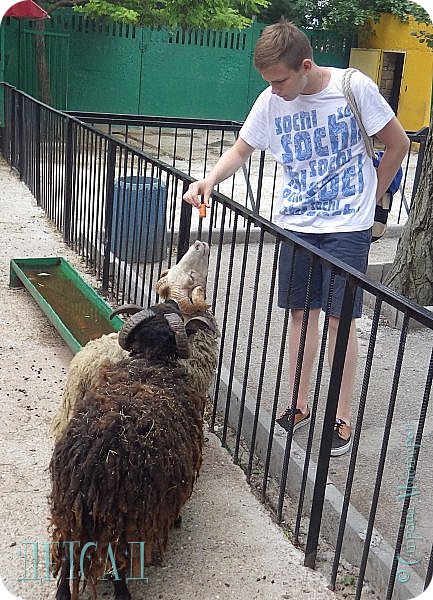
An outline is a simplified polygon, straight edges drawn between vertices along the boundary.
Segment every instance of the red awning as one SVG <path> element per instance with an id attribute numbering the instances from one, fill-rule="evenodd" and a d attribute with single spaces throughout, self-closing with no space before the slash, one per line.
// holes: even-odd
<path id="1" fill-rule="evenodd" d="M 5 13 L 4 16 L 9 17 L 23 18 L 34 19 L 49 18 L 48 13 L 32 0 L 23 0 L 12 5 Z"/>

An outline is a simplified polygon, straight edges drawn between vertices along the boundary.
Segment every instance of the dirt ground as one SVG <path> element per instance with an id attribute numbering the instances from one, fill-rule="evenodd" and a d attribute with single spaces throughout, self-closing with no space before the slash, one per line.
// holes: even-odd
<path id="1" fill-rule="evenodd" d="M 0 575 L 5 588 L 0 583 L 0 599 L 18 596 L 24 600 L 44 600 L 55 597 L 55 582 L 47 576 L 44 550 L 49 539 L 47 499 L 49 492 L 48 466 L 52 449 L 50 424 L 60 397 L 72 354 L 25 289 L 9 289 L 9 262 L 11 258 L 54 256 L 63 255 L 92 285 L 97 284 L 85 270 L 79 258 L 63 244 L 61 238 L 36 205 L 30 193 L 4 162 L 0 159 L 0 221 L 2 242 L 0 248 L 1 357 L 0 454 L 0 512 L 1 528 Z M 238 600 L 310 598 L 318 600 L 336 598 L 327 588 L 324 576 L 302 567 L 303 555 L 294 548 L 281 529 L 274 524 L 265 510 L 251 493 L 241 470 L 233 464 L 215 436 L 207 432 L 203 467 L 192 498 L 183 512 L 183 527 L 172 534 L 164 564 L 145 570 L 149 581 L 132 583 L 130 588 L 136 599 L 157 598 L 168 600 L 186 600 L 193 597 L 202 600 L 234 598 Z M 98 597 L 111 598 L 111 586 L 107 583 L 99 585 Z"/>

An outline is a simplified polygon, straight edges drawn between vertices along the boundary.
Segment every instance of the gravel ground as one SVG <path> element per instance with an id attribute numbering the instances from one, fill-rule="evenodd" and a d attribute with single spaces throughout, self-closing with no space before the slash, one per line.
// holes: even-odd
<path id="1" fill-rule="evenodd" d="M 46 577 L 44 547 L 47 540 L 49 479 L 47 470 L 52 449 L 49 426 L 60 398 L 71 353 L 25 289 L 9 289 L 9 259 L 23 257 L 64 256 L 91 284 L 96 285 L 78 257 L 63 244 L 61 238 L 36 205 L 30 193 L 2 159 L 0 165 L 0 218 L 3 243 L 0 248 L 1 281 L 0 290 L 2 338 L 0 348 L 3 367 L 0 372 L 2 400 L 0 411 L 0 504 L 1 534 L 0 575 L 5 586 L 13 594 L 25 600 L 43 600 L 54 597 L 56 583 Z M 234 598 L 238 600 L 309 598 L 318 600 L 337 598 L 326 586 L 326 580 L 319 574 L 302 567 L 303 556 L 287 539 L 282 529 L 274 524 L 266 511 L 251 493 L 241 470 L 233 464 L 215 436 L 207 432 L 203 467 L 192 498 L 183 511 L 183 527 L 172 534 L 166 558 L 162 565 L 147 569 L 148 583 L 132 583 L 131 588 L 135 599 L 160 598 L 166 600 L 197 598 L 204 600 Z M 105 598 L 111 598 L 111 586 L 101 583 L 97 594 Z M 0 587 L 0 599 L 13 597 Z M 37 561 L 33 560 L 33 551 L 37 551 Z"/>

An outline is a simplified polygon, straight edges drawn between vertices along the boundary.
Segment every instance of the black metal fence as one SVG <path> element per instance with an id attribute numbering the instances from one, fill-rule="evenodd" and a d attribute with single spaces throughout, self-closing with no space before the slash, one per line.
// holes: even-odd
<path id="1" fill-rule="evenodd" d="M 194 178 L 200 178 L 206 175 L 219 157 L 233 142 L 243 123 L 224 121 L 154 117 L 77 112 L 68 113 L 123 142 L 139 148 L 154 158 L 165 161 Z M 219 186 L 218 191 L 249 208 L 254 212 L 268 219 L 272 218 L 274 202 L 282 183 L 280 170 L 269 152 L 263 151 L 253 154 L 246 165 L 237 173 Z M 393 219 L 397 224 L 404 223 L 416 192 L 421 171 L 428 128 L 423 128 L 417 132 L 407 132 L 410 140 L 410 147 L 402 166 L 403 174 L 399 190 L 396 194 L 393 203 Z"/>
<path id="2" fill-rule="evenodd" d="M 305 551 L 305 564 L 314 567 L 326 543 L 333 548 L 328 570 L 332 587 L 340 585 L 342 555 L 358 568 L 354 598 L 360 598 L 365 580 L 373 586 L 380 598 L 406 599 L 419 595 L 431 580 L 433 567 L 430 478 L 433 422 L 430 402 L 433 372 L 433 313 L 408 301 L 329 256 L 302 243 L 269 222 L 266 218 L 216 191 L 209 214 L 204 221 L 180 198 L 194 176 L 207 164 L 207 155 L 186 154 L 189 174 L 168 163 L 117 137 L 115 125 L 104 133 L 70 115 L 53 110 L 5 84 L 5 127 L 2 133 L 3 155 L 30 188 L 39 204 L 102 283 L 100 288 L 118 302 L 132 301 L 147 306 L 157 299 L 152 289 L 162 269 L 174 263 L 195 238 L 205 239 L 211 245 L 208 294 L 221 330 L 221 351 L 213 391 L 210 424 L 233 454 L 233 460 L 244 468 L 248 480 Z M 319 355 L 315 367 L 311 403 L 312 421 L 306 433 L 286 434 L 275 422 L 276 413 L 288 403 L 295 404 L 296 394 L 287 398 L 287 348 L 288 312 L 276 308 L 275 295 L 279 249 L 283 240 L 293 244 L 296 252 L 307 252 L 312 267 L 319 262 L 331 268 L 330 304 L 335 276 L 344 276 L 346 287 L 333 364 L 329 370 L 325 364 L 329 315 L 324 313 Z M 358 285 L 371 300 L 365 314 L 359 321 L 360 357 L 353 401 L 354 415 L 353 445 L 350 454 L 330 462 L 330 448 L 351 319 L 354 290 Z M 295 391 L 300 379 L 308 318 L 309 294 L 308 290 L 295 377 Z M 391 313 L 400 321 L 400 327 L 392 330 L 386 323 Z M 191 147 L 195 139 L 193 124 L 185 147 Z M 143 149 L 149 139 L 143 128 Z M 216 123 L 219 136 L 225 127 Z M 209 137 L 214 134 L 209 122 Z"/>

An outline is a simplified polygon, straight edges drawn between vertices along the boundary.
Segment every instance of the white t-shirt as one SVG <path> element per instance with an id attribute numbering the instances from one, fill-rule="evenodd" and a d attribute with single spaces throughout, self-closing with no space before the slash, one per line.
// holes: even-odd
<path id="1" fill-rule="evenodd" d="M 284 174 L 283 188 L 274 210 L 273 221 L 282 228 L 309 233 L 325 233 L 364 230 L 373 226 L 377 180 L 372 160 L 368 157 L 361 133 L 342 91 L 342 78 L 344 70 L 331 67 L 331 77 L 328 86 L 317 94 L 300 95 L 292 101 L 286 101 L 271 92 L 271 86 L 264 90 L 257 99 L 240 131 L 240 136 L 248 145 L 261 150 L 269 149 L 277 162 L 282 165 Z M 393 117 L 394 113 L 372 80 L 359 72 L 355 72 L 351 78 L 350 84 L 366 130 L 370 136 L 381 130 Z"/>

